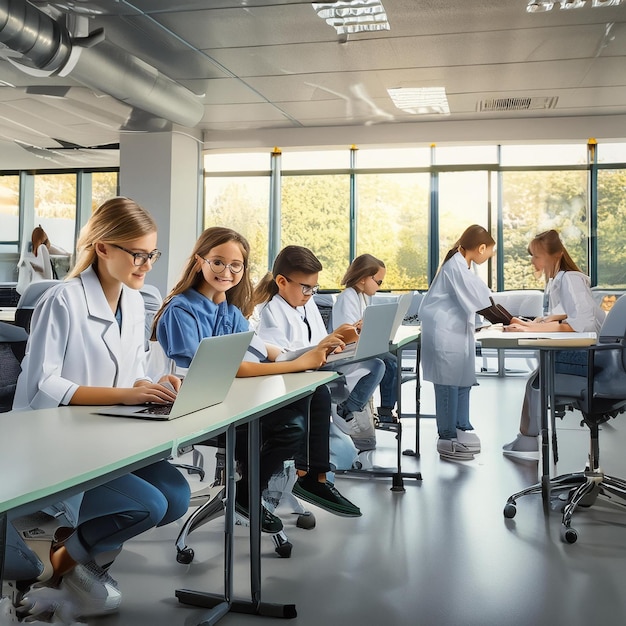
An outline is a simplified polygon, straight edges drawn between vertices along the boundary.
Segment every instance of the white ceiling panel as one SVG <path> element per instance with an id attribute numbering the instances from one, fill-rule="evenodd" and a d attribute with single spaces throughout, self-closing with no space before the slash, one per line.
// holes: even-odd
<path id="1" fill-rule="evenodd" d="M 558 5 L 548 13 L 528 14 L 525 0 L 383 0 L 391 30 L 349 36 L 347 43 L 338 43 L 335 31 L 316 15 L 310 3 L 302 0 L 136 0 L 122 3 L 105 0 L 81 0 L 80 12 L 93 12 L 84 25 L 87 31 L 103 28 L 106 41 L 125 56 L 119 72 L 80 76 L 80 60 L 84 54 L 98 55 L 98 44 L 80 54 L 77 66 L 64 77 L 53 75 L 34 76 L 13 66 L 5 58 L 17 54 L 0 45 L 0 80 L 18 88 L 0 87 L 0 139 L 19 139 L 39 146 L 59 147 L 54 138 L 88 147 L 117 141 L 132 117 L 133 127 L 148 131 L 164 127 L 151 111 L 152 104 L 166 102 L 172 117 L 188 98 L 204 116 L 196 126 L 208 136 L 213 131 L 225 132 L 317 127 L 391 125 L 422 120 L 395 108 L 387 95 L 388 88 L 431 86 L 445 87 L 452 113 L 445 118 L 427 115 L 427 120 L 479 121 L 550 117 L 626 115 L 626 3 L 614 8 L 593 8 L 589 0 L 581 10 L 560 10 Z M 555 109 L 481 112 L 477 103 L 488 98 L 557 98 Z M 147 94 L 133 107 L 111 96 L 127 72 Z M 52 0 L 31 0 L 34 6 L 59 15 L 70 12 L 79 4 Z M 24 93 L 27 86 L 42 89 L 58 86 L 72 87 L 62 100 Z M 170 85 L 182 87 L 179 99 Z"/>

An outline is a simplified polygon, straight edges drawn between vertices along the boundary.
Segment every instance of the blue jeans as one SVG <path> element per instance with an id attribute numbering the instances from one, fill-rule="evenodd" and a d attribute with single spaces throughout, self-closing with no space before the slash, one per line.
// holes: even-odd
<path id="1" fill-rule="evenodd" d="M 85 492 L 81 505 L 77 530 L 67 541 L 65 545 L 74 560 L 84 563 L 94 559 L 96 555 L 105 552 L 119 550 L 124 542 L 156 526 L 163 526 L 183 516 L 188 509 L 190 498 L 190 486 L 180 471 L 167 461 L 160 461 L 147 467 L 140 469 Z"/>
<path id="2" fill-rule="evenodd" d="M 385 363 L 385 371 L 380 384 L 380 393 L 381 401 L 380 406 L 392 409 L 395 407 L 397 400 L 397 386 L 398 366 L 396 356 L 390 353 L 378 357 Z"/>
<path id="3" fill-rule="evenodd" d="M 474 430 L 469 420 L 469 394 L 471 387 L 463 387 L 434 384 L 435 394 L 436 418 L 439 437 L 442 439 L 452 439 L 456 438 L 456 432 L 457 428 L 461 430 Z"/>
<path id="4" fill-rule="evenodd" d="M 356 411 L 362 411 L 378 387 L 385 373 L 385 364 L 380 358 L 374 358 L 362 362 L 361 365 L 365 366 L 369 371 L 367 374 L 360 378 L 345 401 L 341 403 L 341 409 L 337 408 L 341 416 Z"/>

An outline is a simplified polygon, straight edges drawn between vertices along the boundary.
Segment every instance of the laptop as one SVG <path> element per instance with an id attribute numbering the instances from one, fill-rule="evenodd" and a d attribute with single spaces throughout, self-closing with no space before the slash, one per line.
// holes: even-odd
<path id="1" fill-rule="evenodd" d="M 254 333 L 253 331 L 210 337 L 201 340 L 173 404 L 164 405 L 116 406 L 99 408 L 94 414 L 164 421 L 171 420 L 223 402 L 230 388 Z"/>
<path id="2" fill-rule="evenodd" d="M 393 321 L 389 342 L 393 341 L 399 328 L 402 324 L 412 302 L 413 298 L 413 293 L 407 293 L 398 298 L 396 315 Z"/>
<path id="3" fill-rule="evenodd" d="M 337 362 L 345 363 L 367 359 L 388 352 L 392 328 L 395 321 L 399 303 L 397 302 L 366 306 L 363 314 L 361 331 L 357 342 L 350 344 L 341 352 L 328 355 L 326 364 L 333 364 Z"/>

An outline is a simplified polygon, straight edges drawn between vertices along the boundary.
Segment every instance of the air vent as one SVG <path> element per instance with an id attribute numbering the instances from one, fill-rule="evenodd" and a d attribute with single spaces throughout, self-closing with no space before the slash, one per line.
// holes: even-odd
<path id="1" fill-rule="evenodd" d="M 478 111 L 487 111 L 491 112 L 498 111 L 510 111 L 539 110 L 552 109 L 556 107 L 559 98 L 555 96 L 553 97 L 526 97 L 504 98 L 495 98 L 479 101 L 477 108 Z"/>

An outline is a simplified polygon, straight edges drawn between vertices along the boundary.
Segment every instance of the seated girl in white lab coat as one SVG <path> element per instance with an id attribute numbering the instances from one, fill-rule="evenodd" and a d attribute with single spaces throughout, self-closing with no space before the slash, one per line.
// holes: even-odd
<path id="1" fill-rule="evenodd" d="M 332 310 L 332 328 L 336 329 L 343 324 L 351 324 L 360 323 L 365 309 L 372 301 L 372 297 L 378 290 L 382 284 L 386 274 L 386 268 L 384 262 L 369 254 L 362 254 L 353 260 L 340 283 L 346 287 L 337 297 Z M 397 401 L 397 360 L 394 354 L 388 353 L 378 357 L 385 363 L 385 372 L 380 384 L 380 405 L 377 409 L 377 416 L 380 422 L 392 423 L 398 421 L 393 411 Z"/>
<path id="2" fill-rule="evenodd" d="M 156 223 L 146 211 L 129 198 L 115 198 L 106 202 L 95 211 L 79 237 L 77 262 L 66 280 L 48 290 L 37 305 L 32 318 L 31 332 L 17 385 L 13 408 L 19 410 L 48 408 L 66 405 L 88 405 L 166 403 L 173 402 L 176 394 L 165 386 L 147 379 L 144 372 L 144 305 L 139 291 L 147 273 L 158 259 Z M 110 613 L 118 608 L 122 594 L 107 570 L 125 541 L 155 526 L 160 526 L 180 518 L 188 509 L 190 490 L 185 477 L 167 461 L 160 461 L 60 502 L 45 510 L 63 526 L 56 531 L 50 554 L 53 576 L 45 583 L 34 586 L 24 595 L 22 608 L 33 616 L 59 609 L 78 618 Z M 160 379 L 178 390 L 181 380 L 168 375 Z M 51 450 L 51 463 L 55 454 L 72 454 L 68 450 Z M 85 441 L 86 447 L 98 443 Z"/>

